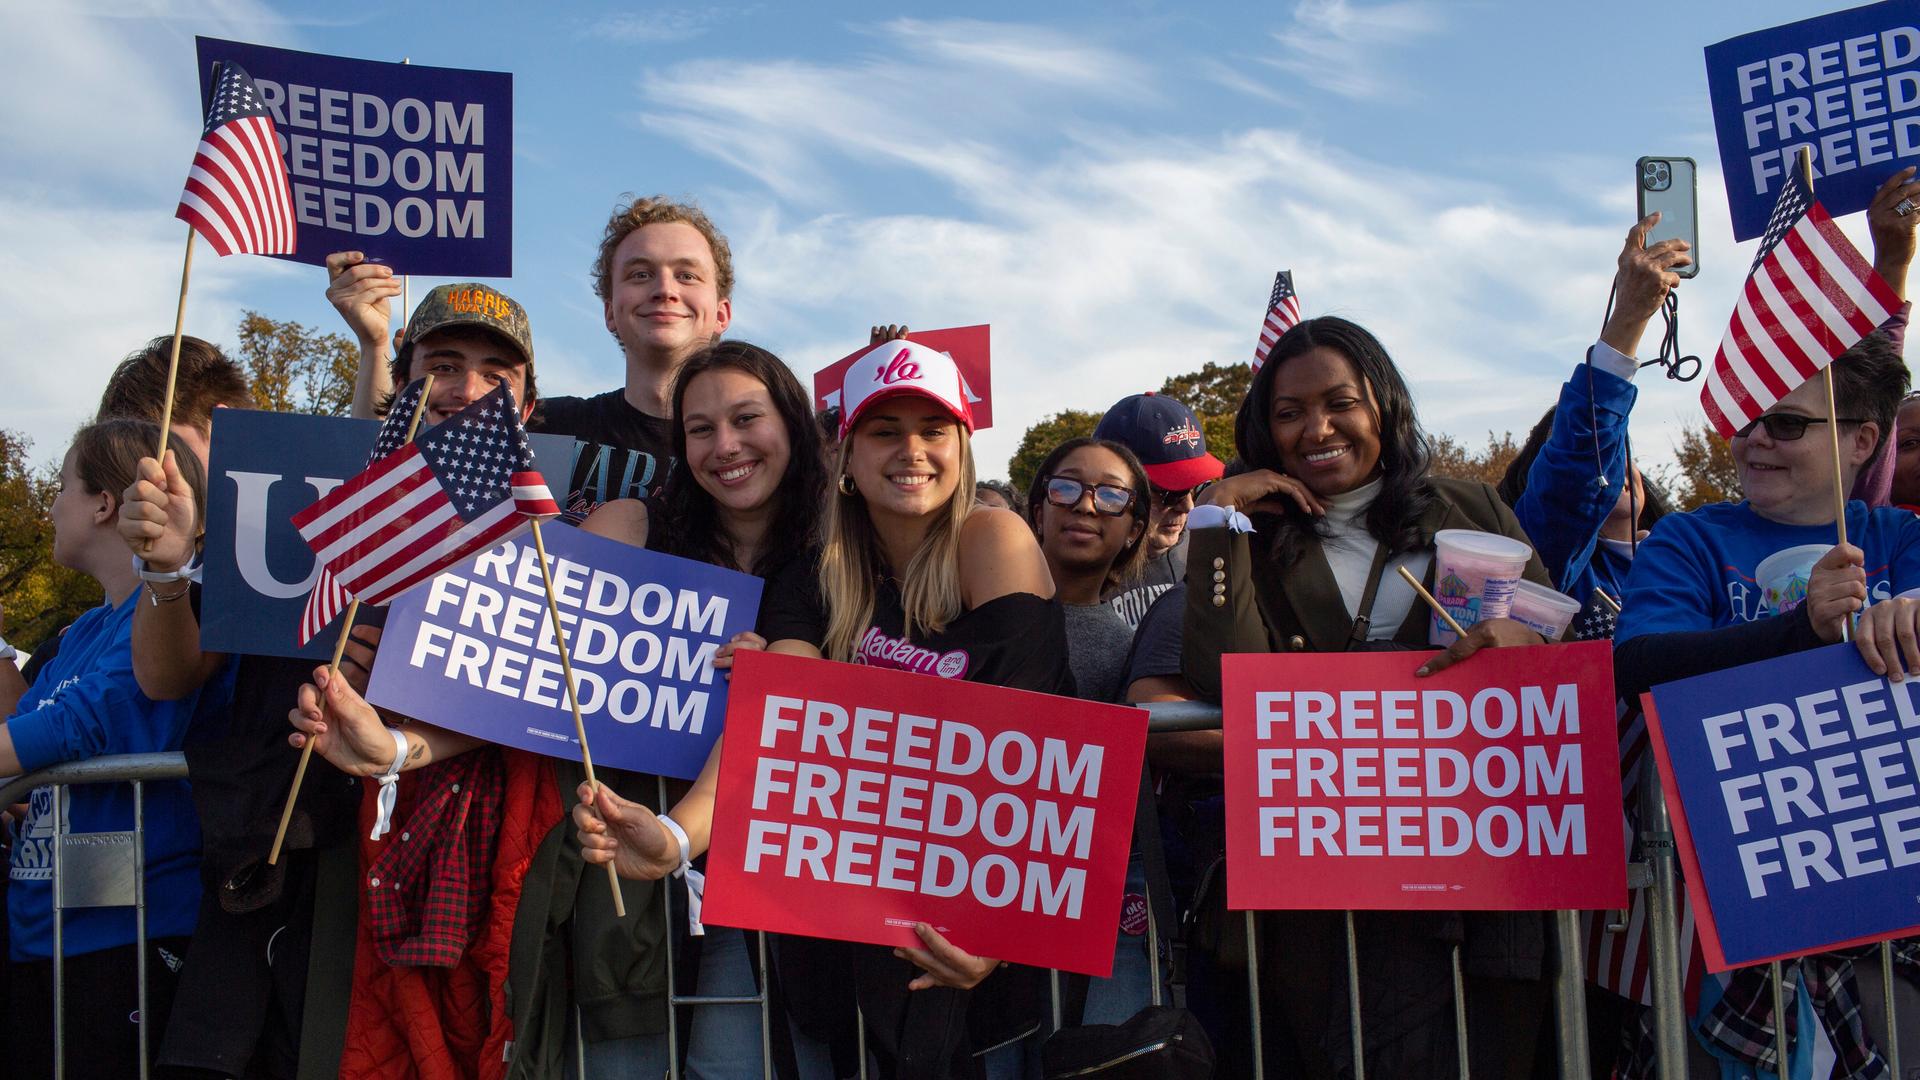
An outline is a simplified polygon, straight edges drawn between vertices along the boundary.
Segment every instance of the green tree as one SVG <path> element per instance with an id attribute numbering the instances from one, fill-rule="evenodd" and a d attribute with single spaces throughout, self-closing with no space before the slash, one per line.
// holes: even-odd
<path id="1" fill-rule="evenodd" d="M 1231 461 L 1238 454 L 1233 429 L 1235 417 L 1252 379 L 1253 368 L 1245 363 L 1227 364 L 1207 363 L 1200 371 L 1172 377 L 1165 381 L 1158 392 L 1180 402 L 1193 410 L 1200 419 L 1209 453 L 1223 461 Z"/>
<path id="2" fill-rule="evenodd" d="M 1478 450 L 1471 449 L 1451 436 L 1442 434 L 1431 437 L 1432 455 L 1430 473 L 1437 476 L 1465 480 L 1476 480 L 1497 486 L 1520 450 L 1511 432 L 1497 436 L 1490 431 L 1486 446 Z"/>
<path id="3" fill-rule="evenodd" d="M 0 612 L 4 612 L 4 634 L 18 647 L 30 650 L 102 600 L 99 585 L 85 575 L 53 564 L 52 503 L 58 491 L 58 464 L 35 470 L 29 462 L 30 441 L 14 432 L 0 430 Z"/>
<path id="4" fill-rule="evenodd" d="M 1041 463 L 1052 449 L 1067 440 L 1092 434 L 1101 414 L 1085 410 L 1069 409 L 1037 422 L 1026 431 L 1008 465 L 1010 483 L 1019 497 L 1024 498 Z"/>
<path id="5" fill-rule="evenodd" d="M 1704 424 L 1697 427 L 1689 425 L 1683 428 L 1675 452 L 1676 462 L 1658 471 L 1656 478 L 1666 489 L 1677 510 L 1689 510 L 1708 504 L 1739 499 L 1741 495 L 1738 472 L 1730 451 L 1730 443 Z"/>
<path id="6" fill-rule="evenodd" d="M 249 309 L 243 313 L 238 329 L 240 357 L 248 372 L 255 401 L 260 408 L 275 411 L 298 411 L 322 415 L 344 416 L 350 411 L 359 355 L 358 345 L 340 333 L 324 333 L 296 322 L 273 320 Z"/>

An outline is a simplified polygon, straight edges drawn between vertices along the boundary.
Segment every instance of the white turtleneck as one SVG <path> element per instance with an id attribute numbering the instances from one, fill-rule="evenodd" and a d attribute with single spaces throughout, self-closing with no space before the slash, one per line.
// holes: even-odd
<path id="1" fill-rule="evenodd" d="M 1340 590 L 1350 622 L 1355 616 L 1363 597 L 1379 542 L 1366 530 L 1365 514 L 1381 490 L 1382 481 L 1377 479 L 1351 491 L 1320 499 L 1327 512 L 1320 525 L 1323 551 Z M 1413 589 L 1398 575 L 1397 568 L 1403 566 L 1418 579 L 1424 576 L 1431 561 L 1431 551 L 1423 550 L 1398 556 L 1388 561 L 1383 573 L 1368 625 L 1367 640 L 1380 641 L 1392 639 L 1418 599 Z"/>

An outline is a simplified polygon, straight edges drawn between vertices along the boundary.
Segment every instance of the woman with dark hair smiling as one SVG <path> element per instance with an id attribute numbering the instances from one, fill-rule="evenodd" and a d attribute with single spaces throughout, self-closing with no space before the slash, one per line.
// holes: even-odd
<path id="1" fill-rule="evenodd" d="M 722 341 L 693 354 L 678 371 L 672 388 L 673 450 L 678 463 L 655 500 L 614 500 L 598 507 L 581 527 L 609 538 L 770 579 L 813 578 L 818 563 L 827 473 L 809 397 L 784 361 L 764 349 L 740 341 Z M 317 695 L 305 693 L 292 721 L 302 732 L 324 738 L 315 747 L 345 772 L 376 775 L 392 756 L 393 738 L 374 712 L 349 688 L 328 685 L 327 720 L 321 721 Z M 763 1067 L 756 1010 L 713 1007 L 693 1010 L 686 1065 L 690 1076 L 723 1077 L 760 1076 Z M 618 1022 L 643 1033 L 588 1041 L 586 1077 L 658 1074 L 666 1068 L 667 1036 L 629 1015 Z M 701 994 L 749 997 L 757 991 L 743 933 L 716 927 L 703 935 L 698 980 Z M 664 960 L 651 955 L 654 939 L 632 940 L 658 926 L 658 913 L 650 904 L 595 944 L 616 962 L 656 966 L 664 980 Z M 404 764 L 409 769 L 459 755 L 481 744 L 474 738 L 416 722 L 406 729 L 422 742 L 422 751 Z M 611 781 L 650 803 L 654 798 L 654 777 L 601 769 L 603 789 Z M 738 644 L 764 645 L 758 635 L 742 634 L 717 652 L 713 666 L 726 669 Z M 594 904 L 605 899 L 604 886 L 582 892 Z"/>
<path id="2" fill-rule="evenodd" d="M 1342 318 L 1304 320 L 1281 337 L 1254 378 L 1236 419 L 1236 441 L 1247 471 L 1212 484 L 1189 519 L 1188 587 L 1182 646 L 1182 673 L 1204 698 L 1220 699 L 1220 656 L 1236 652 L 1326 652 L 1427 648 L 1430 614 L 1396 570 L 1403 567 L 1432 586 L 1435 533 L 1458 527 L 1526 539 L 1511 513 L 1488 485 L 1429 476 L 1429 446 L 1399 371 L 1373 334 Z M 1451 1077 L 1458 1071 L 1451 1003 L 1450 949 L 1463 942 L 1472 1072 L 1476 1077 L 1526 1077 L 1546 999 L 1542 984 L 1546 929 L 1538 913 L 1358 913 L 1357 917 L 1367 1073 L 1398 1078 Z M 1352 1069 L 1340 912 L 1269 913 L 1262 928 L 1278 962 L 1260 965 L 1298 1046 L 1300 1075 L 1328 1078 Z M 1429 674 L 1487 647 L 1543 643 L 1540 635 L 1509 619 L 1475 623 L 1462 639 L 1418 670 Z M 1529 560 L 1527 579 L 1550 584 L 1537 559 Z"/>

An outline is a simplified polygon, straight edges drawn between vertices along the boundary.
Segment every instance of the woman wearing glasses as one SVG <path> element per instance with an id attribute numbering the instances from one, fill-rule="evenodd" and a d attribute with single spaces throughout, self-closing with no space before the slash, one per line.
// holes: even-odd
<path id="1" fill-rule="evenodd" d="M 1110 604 L 1100 602 L 1104 590 L 1111 584 L 1132 582 L 1148 555 L 1144 539 L 1149 523 L 1148 480 L 1139 462 L 1127 448 L 1114 442 L 1084 436 L 1060 444 L 1042 462 L 1028 495 L 1027 512 L 1053 578 L 1057 598 L 1065 609 L 1070 663 L 1081 699 L 1116 702 L 1133 631 Z"/>
<path id="2" fill-rule="evenodd" d="M 1896 678 L 1920 673 L 1920 602 L 1899 595 L 1920 586 L 1920 518 L 1900 508 L 1846 504 L 1848 544 L 1837 544 L 1834 465 L 1823 378 L 1816 377 L 1789 394 L 1732 438 L 1731 447 L 1745 499 L 1666 516 L 1657 524 L 1634 560 L 1616 636 L 1615 673 L 1621 696 L 1632 701 L 1652 685 L 1839 642 L 1849 619 L 1860 654 L 1875 673 Z M 1880 331 L 1861 341 L 1831 365 L 1843 485 L 1850 490 L 1859 472 L 1874 456 L 1910 380 L 1899 352 Z M 1723 1059 L 1756 1063 L 1751 1048 L 1773 1045 L 1766 966 L 1733 971 L 1711 1017 L 1695 1030 Z M 1876 962 L 1823 954 L 1802 959 L 1809 979 L 1833 988 L 1836 1001 L 1880 985 Z M 1861 1034 L 1844 1030 L 1858 1022 L 1875 1045 L 1886 1046 L 1877 1005 L 1849 1016 L 1817 1014 L 1832 1043 Z M 1706 1052 L 1695 1046 L 1690 1075 L 1714 1075 Z M 1753 1034 L 1734 1043 L 1711 1040 L 1736 1028 Z M 1760 1002 L 1758 1015 L 1741 1015 L 1737 1002 Z"/>

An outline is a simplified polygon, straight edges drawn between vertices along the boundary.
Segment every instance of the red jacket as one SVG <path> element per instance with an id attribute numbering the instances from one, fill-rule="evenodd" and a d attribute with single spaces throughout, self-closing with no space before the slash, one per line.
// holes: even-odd
<path id="1" fill-rule="evenodd" d="M 370 929 L 368 872 L 391 844 L 419 842 L 417 836 L 403 840 L 416 798 L 415 773 L 403 777 L 392 831 L 380 841 L 361 840 L 361 882 L 353 983 L 340 1077 L 388 1080 L 497 1080 L 505 1075 L 512 1028 L 505 1001 L 511 935 L 524 877 L 540 841 L 561 821 L 565 812 L 548 758 L 503 747 L 504 791 L 483 913 L 462 958 L 454 967 L 390 966 L 383 961 Z M 361 810 L 362 837 L 369 835 L 374 817 L 378 784 L 368 780 Z"/>

